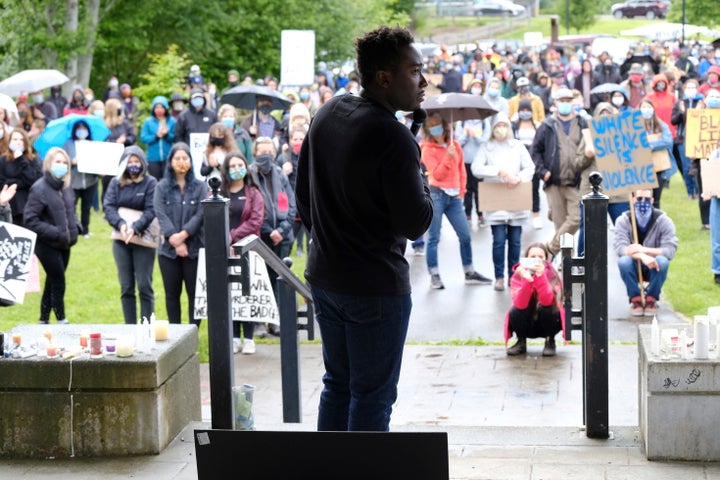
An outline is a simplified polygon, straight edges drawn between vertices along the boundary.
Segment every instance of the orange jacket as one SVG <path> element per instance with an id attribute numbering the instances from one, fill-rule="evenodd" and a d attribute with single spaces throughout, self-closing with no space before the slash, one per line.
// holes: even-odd
<path id="1" fill-rule="evenodd" d="M 421 144 L 421 161 L 424 165 L 427 171 L 428 177 L 428 181 L 431 186 L 442 188 L 456 188 L 460 189 L 460 197 L 462 198 L 466 191 L 467 174 L 464 163 L 464 159 L 461 145 L 455 140 L 452 141 L 456 152 L 453 156 L 448 155 L 446 147 L 433 141 L 423 141 Z"/>

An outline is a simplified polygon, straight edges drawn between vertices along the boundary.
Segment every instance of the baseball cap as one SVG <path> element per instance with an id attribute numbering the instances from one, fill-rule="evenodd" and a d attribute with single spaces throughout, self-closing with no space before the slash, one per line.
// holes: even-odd
<path id="1" fill-rule="evenodd" d="M 523 76 L 517 79 L 516 84 L 519 87 L 528 86 L 530 83 L 528 78 Z"/>
<path id="2" fill-rule="evenodd" d="M 573 94 L 572 90 L 567 87 L 563 86 L 554 92 L 552 96 L 553 96 L 553 100 L 566 99 L 572 99 L 574 95 Z"/>

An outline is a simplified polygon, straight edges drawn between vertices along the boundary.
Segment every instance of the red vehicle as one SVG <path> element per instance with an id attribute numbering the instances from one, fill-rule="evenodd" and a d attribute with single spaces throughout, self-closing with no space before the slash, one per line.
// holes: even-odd
<path id="1" fill-rule="evenodd" d="M 668 3 L 661 0 L 629 0 L 625 2 L 613 4 L 611 8 L 612 15 L 617 19 L 638 17 L 636 16 L 642 16 L 648 19 L 665 18 L 668 10 Z"/>

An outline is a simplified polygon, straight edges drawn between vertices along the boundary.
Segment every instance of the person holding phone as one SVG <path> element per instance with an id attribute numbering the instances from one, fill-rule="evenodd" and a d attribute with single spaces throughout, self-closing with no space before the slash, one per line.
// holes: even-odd
<path id="1" fill-rule="evenodd" d="M 524 256 L 514 268 L 514 273 L 510 280 L 512 305 L 505 318 L 504 335 L 506 345 L 514 332 L 518 340 L 506 352 L 509 357 L 527 353 L 527 338 L 545 338 L 545 344 L 542 352 L 542 356 L 554 356 L 556 352 L 555 335 L 562 330 L 564 339 L 566 330 L 564 311 L 562 307 L 562 282 L 559 274 L 548 260 L 549 254 L 546 244 L 534 243 L 528 246 Z"/>

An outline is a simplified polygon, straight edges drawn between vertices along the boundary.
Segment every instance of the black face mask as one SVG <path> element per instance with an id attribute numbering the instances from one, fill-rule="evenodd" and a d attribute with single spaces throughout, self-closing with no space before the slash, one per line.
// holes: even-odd
<path id="1" fill-rule="evenodd" d="M 210 137 L 209 142 L 212 146 L 223 146 L 225 142 L 224 138 L 214 137 Z"/>
<path id="2" fill-rule="evenodd" d="M 272 155 L 268 154 L 264 154 L 254 157 L 254 163 L 262 174 L 267 174 L 271 171 L 274 159 Z"/>

